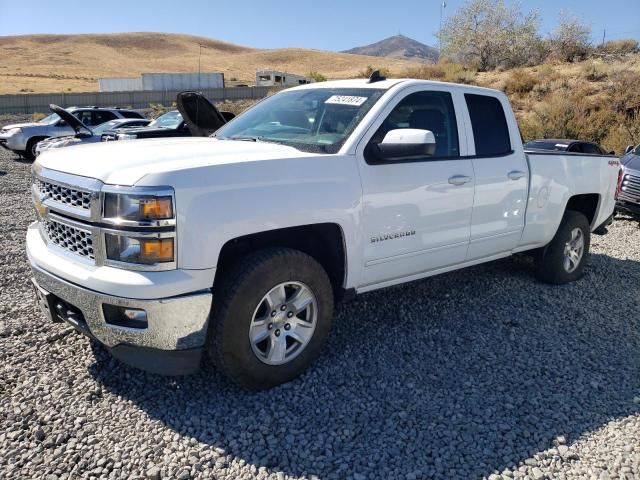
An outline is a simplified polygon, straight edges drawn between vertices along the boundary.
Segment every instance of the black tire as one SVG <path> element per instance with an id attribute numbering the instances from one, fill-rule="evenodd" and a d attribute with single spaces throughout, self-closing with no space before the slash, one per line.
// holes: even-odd
<path id="1" fill-rule="evenodd" d="M 553 284 L 563 284 L 575 281 L 582 277 L 589 253 L 590 243 L 590 225 L 585 215 L 577 211 L 567 210 L 553 239 L 547 246 L 540 250 L 536 258 L 536 277 L 541 281 Z M 572 238 L 572 232 L 576 229 L 580 229 L 583 236 L 583 252 L 576 268 L 569 272 L 565 266 L 565 248 L 567 244 Z"/>
<path id="2" fill-rule="evenodd" d="M 214 304 L 209 328 L 207 350 L 217 369 L 237 385 L 252 389 L 266 389 L 290 381 L 304 372 L 318 357 L 331 328 L 334 305 L 332 287 L 326 272 L 316 260 L 303 252 L 286 248 L 268 248 L 247 256 L 230 268 L 214 286 Z M 260 360 L 252 348 L 249 338 L 249 331 L 255 312 L 264 296 L 276 286 L 287 281 L 304 283 L 311 290 L 316 299 L 317 309 L 316 325 L 310 340 L 297 356 L 282 365 L 270 365 Z"/>
<path id="3" fill-rule="evenodd" d="M 30 160 L 35 160 L 36 156 L 35 148 L 36 148 L 38 142 L 42 141 L 43 140 L 48 137 L 35 137 L 30 139 L 27 143 L 25 154 L 25 157 Z"/>

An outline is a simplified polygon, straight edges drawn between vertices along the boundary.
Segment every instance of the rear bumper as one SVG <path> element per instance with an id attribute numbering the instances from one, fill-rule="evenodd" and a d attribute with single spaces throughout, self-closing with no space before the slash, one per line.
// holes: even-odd
<path id="1" fill-rule="evenodd" d="M 179 375 L 191 373 L 199 368 L 201 356 L 205 345 L 209 314 L 213 297 L 209 290 L 171 298 L 144 300 L 110 296 L 72 284 L 32 264 L 34 284 L 47 299 L 48 306 L 42 306 L 54 321 L 65 321 L 82 333 L 106 346 L 113 356 L 130 365 L 154 373 L 169 375 Z M 142 329 L 139 324 L 130 326 L 116 325 L 107 321 L 104 305 L 142 310 L 147 313 L 147 322 Z"/>

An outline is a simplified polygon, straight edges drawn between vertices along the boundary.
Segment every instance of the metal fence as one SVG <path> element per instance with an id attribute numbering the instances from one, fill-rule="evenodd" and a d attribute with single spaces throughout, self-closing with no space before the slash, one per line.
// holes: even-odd
<path id="1" fill-rule="evenodd" d="M 98 106 L 102 107 L 115 106 L 138 109 L 143 108 L 148 108 L 150 104 L 160 104 L 164 106 L 171 106 L 179 91 L 165 91 L 136 91 L 114 92 L 58 93 L 0 95 L 0 114 L 15 113 L 31 113 L 40 112 L 45 113 L 49 112 L 49 104 L 55 104 L 63 107 L 78 106 Z M 265 98 L 271 87 L 234 87 L 203 90 L 202 93 L 213 102 L 228 100 L 255 99 Z"/>

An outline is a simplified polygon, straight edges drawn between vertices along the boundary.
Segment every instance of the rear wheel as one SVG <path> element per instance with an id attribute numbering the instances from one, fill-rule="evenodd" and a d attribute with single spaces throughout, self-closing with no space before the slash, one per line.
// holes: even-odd
<path id="1" fill-rule="evenodd" d="M 568 210 L 565 214 L 554 238 L 545 248 L 540 251 L 536 259 L 536 275 L 539 280 L 549 283 L 558 284 L 568 283 L 579 279 L 584 274 L 584 267 L 589 254 L 590 242 L 590 225 L 585 215 L 579 212 Z"/>
<path id="2" fill-rule="evenodd" d="M 208 350 L 217 368 L 234 382 L 245 387 L 256 389 L 268 388 L 289 381 L 298 376 L 318 357 L 330 329 L 333 315 L 333 296 L 331 284 L 325 271 L 315 259 L 300 251 L 282 248 L 261 250 L 245 258 L 229 270 L 214 287 L 214 307 L 209 331 Z"/>

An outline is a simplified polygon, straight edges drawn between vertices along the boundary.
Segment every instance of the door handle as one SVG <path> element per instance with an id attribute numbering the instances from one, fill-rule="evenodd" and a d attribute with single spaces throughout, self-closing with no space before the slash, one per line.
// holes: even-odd
<path id="1" fill-rule="evenodd" d="M 515 170 L 508 173 L 508 178 L 515 181 L 516 180 L 518 180 L 526 175 L 526 173 L 521 171 L 515 171 Z"/>
<path id="2" fill-rule="evenodd" d="M 460 186 L 470 182 L 472 179 L 471 177 L 463 175 L 457 175 L 453 176 L 448 179 L 448 183 L 453 185 Z"/>

